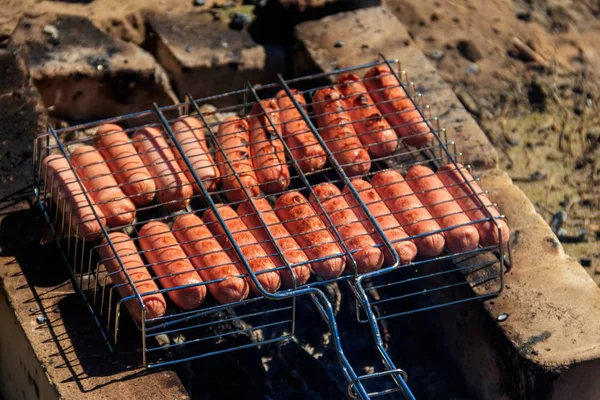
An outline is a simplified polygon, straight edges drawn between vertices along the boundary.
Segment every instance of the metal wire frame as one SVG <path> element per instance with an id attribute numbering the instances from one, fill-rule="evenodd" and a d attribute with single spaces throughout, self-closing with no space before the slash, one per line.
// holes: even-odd
<path id="1" fill-rule="evenodd" d="M 366 294 L 370 289 L 365 290 L 363 286 L 367 279 L 383 275 L 400 268 L 398 256 L 385 235 L 369 211 L 367 205 L 362 202 L 356 189 L 350 184 L 350 180 L 319 133 L 319 129 L 312 123 L 311 118 L 317 117 L 309 110 L 313 107 L 310 103 L 308 112 L 297 102 L 291 92 L 289 84 L 305 84 L 315 80 L 346 72 L 352 72 L 378 65 L 386 64 L 391 67 L 391 63 L 397 64 L 398 60 L 388 61 L 386 59 L 361 66 L 289 80 L 284 80 L 280 75 L 279 83 L 259 86 L 240 90 L 195 101 L 190 96 L 188 102 L 172 106 L 160 108 L 155 105 L 153 110 L 105 120 L 94 123 L 81 125 L 75 128 L 82 129 L 92 128 L 102 123 L 118 123 L 127 119 L 141 118 L 153 113 L 160 122 L 160 126 L 173 146 L 183 155 L 181 160 L 187 165 L 187 169 L 193 175 L 193 180 L 190 184 L 196 183 L 202 192 L 194 197 L 203 200 L 204 209 L 211 209 L 215 214 L 220 225 L 224 227 L 225 234 L 232 244 L 232 250 L 237 254 L 246 270 L 247 274 L 240 275 L 251 279 L 261 292 L 264 298 L 275 300 L 292 299 L 292 335 L 294 330 L 294 320 L 295 300 L 297 296 L 308 295 L 313 301 L 334 335 L 334 344 L 337 348 L 343 372 L 349 382 L 349 393 L 365 398 L 388 393 L 400 389 L 408 399 L 413 397 L 406 385 L 406 378 L 401 370 L 395 367 L 384 348 L 382 343 L 377 324 L 377 314 L 372 310 L 373 303 Z M 235 111 L 239 113 L 245 113 L 250 106 L 256 103 L 260 105 L 261 110 L 267 117 L 268 123 L 278 137 L 282 141 L 289 165 L 296 171 L 296 175 L 292 179 L 299 181 L 301 186 L 315 197 L 310 182 L 319 175 L 326 181 L 339 185 L 346 184 L 367 217 L 374 225 L 378 234 L 382 237 L 383 245 L 393 255 L 395 262 L 378 271 L 366 274 L 360 274 L 355 261 L 342 238 L 318 199 L 312 203 L 317 209 L 319 216 L 328 221 L 332 232 L 337 239 L 352 263 L 351 273 L 333 280 L 349 280 L 357 298 L 358 306 L 367 314 L 377 346 L 386 370 L 382 372 L 361 377 L 356 375 L 344 355 L 339 338 L 331 306 L 322 292 L 316 288 L 321 282 L 314 282 L 298 288 L 293 274 L 294 281 L 292 288 L 275 293 L 270 293 L 262 288 L 256 275 L 243 257 L 242 246 L 238 246 L 232 234 L 226 227 L 226 221 L 221 217 L 216 204 L 211 197 L 204 184 L 192 166 L 190 161 L 183 151 L 165 116 L 165 113 L 184 110 L 182 114 L 187 114 L 190 109 L 201 119 L 205 130 L 209 134 L 207 140 L 212 143 L 214 149 L 222 153 L 227 164 L 232 167 L 231 163 L 222 148 L 217 144 L 216 135 L 213 130 L 218 124 L 208 122 L 206 113 L 201 112 L 198 103 L 208 103 L 213 99 L 218 99 L 228 96 L 240 96 L 245 96 L 244 103 L 221 109 L 220 112 Z M 331 166 L 315 173 L 302 173 L 296 160 L 292 157 L 291 150 L 280 135 L 277 124 L 273 122 L 260 101 L 258 91 L 266 91 L 282 89 L 290 96 L 296 108 L 326 152 Z M 443 130 L 433 129 L 431 122 L 437 119 L 426 118 L 421 109 L 429 109 L 421 104 L 421 108 L 414 105 L 435 136 L 436 140 L 429 148 L 413 150 L 405 146 L 394 155 L 386 158 L 377 159 L 376 163 L 383 165 L 393 161 L 427 163 L 435 168 L 439 165 L 439 160 L 456 162 L 451 153 L 449 148 L 455 145 L 448 143 Z M 237 304 L 233 306 L 222 305 L 210 308 L 187 312 L 180 312 L 174 316 L 168 316 L 169 320 L 161 321 L 151 321 L 156 328 L 149 328 L 142 325 L 143 338 L 147 336 L 145 332 L 153 332 L 151 338 L 159 335 L 157 330 L 163 328 L 173 331 L 172 327 L 183 321 L 187 321 L 191 318 L 203 316 L 212 310 L 217 311 L 241 305 Z M 398 387 L 379 393 L 367 393 L 362 384 L 363 380 L 390 375 Z M 262 218 L 253 200 L 250 200 L 251 205 L 262 225 L 285 265 L 281 267 L 292 271 L 293 266 L 289 264 L 283 254 L 282 250 L 272 235 L 269 227 Z M 412 102 L 416 94 L 411 90 L 415 85 L 407 85 L 399 78 L 394 69 L 390 68 L 395 74 L 400 86 L 402 86 Z M 135 291 L 135 286 L 127 273 L 128 282 L 123 284 L 131 286 L 136 294 L 135 300 L 139 302 L 144 310 L 144 305 L 140 294 Z M 50 135 L 39 137 L 39 141 L 46 141 L 45 151 L 57 146 L 49 143 Z M 118 321 L 120 305 L 134 298 L 122 298 L 116 308 L 116 325 Z M 42 181 L 38 171 L 34 171 L 36 178 L 36 188 L 42 187 Z M 60 144 L 61 140 L 59 136 L 60 131 L 50 131 L 56 143 Z M 96 285 L 102 288 L 102 299 L 104 296 L 105 284 L 99 285 L 100 279 L 95 279 Z M 41 157 L 34 161 L 34 170 L 39 168 Z M 164 212 L 163 218 L 167 220 L 173 216 L 168 212 Z M 147 346 L 144 342 L 144 364 L 148 364 L 145 357 Z M 112 291 L 119 285 L 114 285 L 110 290 L 109 299 L 112 299 Z M 82 139 L 69 142 L 73 144 L 86 140 Z M 84 276 L 83 272 L 78 275 L 81 282 Z M 278 340 L 278 339 L 262 341 L 260 344 Z M 455 257 L 447 254 L 444 258 L 451 259 Z M 67 153 L 61 144 L 62 151 L 66 157 Z M 247 188 L 241 185 L 242 188 L 248 196 Z M 418 155 L 426 158 L 416 161 Z M 249 299 L 245 302 L 255 302 L 259 300 Z M 239 176 L 235 175 L 236 180 L 241 184 Z M 91 261 L 88 265 L 88 277 L 91 266 Z M 424 263 L 428 261 L 418 261 L 412 264 Z M 479 202 L 484 209 L 484 205 L 476 195 Z M 96 277 L 98 277 L 99 268 L 96 268 Z M 251 96 L 254 101 L 246 101 Z M 106 232 L 103 227 L 103 233 L 106 237 Z M 115 330 L 115 337 L 118 330 L 118 326 Z M 37 199 L 45 199 L 43 195 Z M 192 326 L 185 330 L 196 328 Z M 86 245 L 84 239 L 82 247 Z M 211 281 L 203 284 L 215 283 Z M 103 278 L 107 281 L 108 275 Z M 329 176 L 333 174 L 334 180 Z M 50 222 L 48 214 L 46 219 Z M 491 221 L 496 221 L 490 216 Z M 185 359 L 193 359 L 200 356 Z M 245 318 L 241 315 L 239 319 Z M 251 317 L 251 313 L 246 316 Z"/>

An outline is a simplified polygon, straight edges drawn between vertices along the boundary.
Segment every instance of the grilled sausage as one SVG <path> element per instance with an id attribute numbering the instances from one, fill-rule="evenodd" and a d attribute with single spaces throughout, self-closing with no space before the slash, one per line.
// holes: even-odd
<path id="1" fill-rule="evenodd" d="M 316 91 L 313 97 L 313 106 L 322 137 L 326 140 L 327 145 L 346 174 L 352 176 L 364 174 L 369 171 L 371 164 L 368 152 L 362 145 L 352 125 L 349 114 L 345 111 L 345 107 L 342 101 L 340 92 L 334 88 L 326 88 Z"/>
<path id="2" fill-rule="evenodd" d="M 107 220 L 108 225 L 114 227 L 124 226 L 133 222 L 135 215 L 135 206 L 120 188 L 116 180 L 100 154 L 91 146 L 84 145 L 79 147 L 71 153 L 71 161 L 90 196 L 102 211 Z"/>
<path id="3" fill-rule="evenodd" d="M 313 133 L 310 130 L 306 122 L 285 91 L 282 90 L 276 94 L 280 111 L 280 118 L 283 124 L 282 134 L 293 156 L 298 163 L 302 171 L 306 173 L 321 170 L 324 166 L 327 160 L 325 152 Z M 303 96 L 297 90 L 292 89 L 293 96 L 301 106 L 306 108 L 306 102 Z"/>
<path id="4" fill-rule="evenodd" d="M 250 159 L 248 124 L 245 120 L 233 116 L 227 118 L 219 125 L 217 137 L 218 142 L 227 159 L 224 156 L 221 151 L 217 151 L 217 158 L 219 169 L 220 169 L 223 188 L 227 191 L 226 195 L 229 201 L 233 202 L 243 200 L 247 198 L 238 181 L 235 175 L 237 173 L 242 184 L 247 190 L 251 197 L 255 197 L 259 195 L 259 184 Z M 233 170 L 229 165 L 228 161 L 232 164 Z"/>
<path id="5" fill-rule="evenodd" d="M 193 189 L 175 159 L 174 155 L 160 131 L 152 127 L 145 127 L 136 131 L 133 137 L 134 146 L 146 166 L 153 177 L 156 186 L 158 190 L 157 194 L 160 201 L 169 211 L 177 211 L 187 207 L 193 194 Z"/>
<path id="6" fill-rule="evenodd" d="M 315 273 L 324 278 L 333 278 L 341 275 L 344 270 L 346 258 L 342 250 L 328 229 L 323 223 L 307 199 L 297 191 L 287 193 L 277 198 L 275 209 L 278 217 L 300 246 L 311 261 L 312 268 Z M 325 257 L 325 260 L 314 261 Z"/>
<path id="7" fill-rule="evenodd" d="M 168 295 L 177 306 L 187 310 L 197 308 L 203 301 L 206 294 L 206 289 L 201 278 L 198 274 L 166 224 L 156 221 L 151 221 L 142 226 L 139 232 L 139 243 L 144 252 L 146 258 L 152 266 L 154 272 L 163 288 L 168 289 L 184 286 L 195 285 L 180 289 L 168 291 Z"/>
<path id="8" fill-rule="evenodd" d="M 126 234 L 119 232 L 114 232 L 109 234 L 110 239 L 116 251 L 116 256 L 105 237 L 103 239 L 99 248 L 99 253 L 106 270 L 110 275 L 112 282 L 117 288 L 119 295 L 123 298 L 133 296 L 134 292 L 125 275 L 123 268 L 127 271 L 135 288 L 141 297 L 146 309 L 146 320 L 162 317 L 165 313 L 166 309 L 166 302 L 164 296 L 160 293 L 155 293 L 144 296 L 144 293 L 157 292 L 159 289 L 143 262 L 133 241 Z M 129 300 L 125 301 L 125 305 L 133 317 L 139 322 L 143 321 L 141 304 L 134 298 Z M 123 269 L 119 263 L 117 257 L 122 261 Z"/>
<path id="9" fill-rule="evenodd" d="M 90 241 L 95 240 L 101 232 L 101 225 L 105 227 L 106 221 L 103 213 L 100 208 L 93 204 L 90 206 L 78 182 L 76 177 L 67 160 L 64 156 L 55 154 L 45 157 L 42 163 L 41 170 L 41 178 L 45 180 L 46 191 L 50 191 L 51 197 L 57 207 L 59 212 L 68 220 L 70 227 L 76 237 Z M 94 210 L 98 218 L 94 216 Z"/>
<path id="10" fill-rule="evenodd" d="M 245 273 L 232 260 L 200 218 L 194 214 L 186 214 L 176 219 L 173 225 L 173 233 L 199 274 L 205 282 L 219 280 L 218 282 L 208 284 L 208 289 L 216 300 L 223 305 L 245 299 L 249 292 L 249 287 L 245 279 L 239 276 Z"/>
<path id="11" fill-rule="evenodd" d="M 411 189 L 399 172 L 389 170 L 375 174 L 371 179 L 371 183 L 406 232 L 411 236 L 424 235 L 413 239 L 418 251 L 421 255 L 431 257 L 439 255 L 442 251 L 444 247 L 444 236 L 438 232 L 441 228 Z"/>
<path id="12" fill-rule="evenodd" d="M 368 146 L 368 150 L 374 157 L 384 157 L 393 153 L 398 145 L 398 137 L 387 121 L 375 105 L 365 86 L 361 81 L 360 77 L 354 74 L 343 74 L 336 82 L 339 86 L 340 91 L 344 97 L 344 103 L 352 119 L 354 128 L 357 133 L 359 138 L 363 145 Z"/>
<path id="13" fill-rule="evenodd" d="M 374 241 L 360 222 L 340 191 L 335 185 L 329 183 L 326 183 L 315 186 L 313 190 L 316 196 L 320 201 L 324 210 L 326 211 L 339 234 L 352 254 L 357 266 L 358 273 L 367 273 L 381 268 L 384 258 L 382 251 L 376 245 Z M 353 271 L 353 264 L 351 259 L 347 256 L 347 268 Z M 326 226 L 330 226 L 324 214 L 320 216 Z M 310 200 L 314 202 L 315 198 L 311 195 Z"/>
<path id="14" fill-rule="evenodd" d="M 412 261 L 417 255 L 417 249 L 413 241 L 409 239 L 406 233 L 392 214 L 381 198 L 369 183 L 361 179 L 355 179 L 350 181 L 358 193 L 360 198 L 367 207 L 369 211 L 383 231 L 388 240 L 392 245 L 398 255 L 400 264 L 406 264 Z M 366 230 L 370 233 L 377 244 L 383 245 L 383 240 L 347 186 L 343 190 L 346 200 L 362 223 Z M 391 253 L 387 248 L 384 252 L 386 265 L 390 265 L 394 263 L 394 258 Z"/>
<path id="15" fill-rule="evenodd" d="M 374 67 L 367 72 L 365 76 L 364 83 L 377 106 L 388 121 L 394 128 L 396 132 L 408 145 L 420 147 L 426 146 L 432 142 L 433 138 L 432 133 L 414 104 L 391 71 L 387 66 L 382 65 Z"/>
<path id="16" fill-rule="evenodd" d="M 451 194 L 462 209 L 467 215 L 471 221 L 476 221 L 483 220 L 488 218 L 487 213 L 482 209 L 481 205 L 474 197 L 473 193 L 457 169 L 452 163 L 439 168 L 437 176 Z M 483 203 L 501 229 L 501 243 L 506 243 L 510 236 L 508 225 L 504 219 L 498 218 L 500 214 L 490 201 L 487 195 L 479 186 L 467 169 L 459 163 L 458 166 L 463 174 Z M 483 221 L 475 225 L 479 233 L 481 246 L 487 246 L 498 245 L 500 242 L 498 233 L 498 229 L 495 223 L 491 221 Z"/>
<path id="17" fill-rule="evenodd" d="M 227 227 L 232 233 L 235 241 L 240 248 L 251 269 L 257 276 L 258 281 L 267 292 L 274 293 L 279 289 L 281 282 L 280 276 L 276 267 L 244 223 L 234 210 L 230 207 L 225 205 L 219 204 L 219 212 L 224 220 Z M 203 219 L 213 233 L 224 248 L 229 249 L 230 255 L 233 259 L 239 262 L 239 258 L 232 245 L 218 221 L 212 210 L 207 210 L 203 215 Z M 260 294 L 254 282 L 248 277 L 250 288 L 255 294 Z"/>
<path id="18" fill-rule="evenodd" d="M 213 191 L 217 190 L 219 183 L 219 172 L 212 157 L 209 152 L 202 124 L 198 119 L 188 116 L 175 121 L 172 126 L 173 131 L 176 138 L 196 173 L 208 191 Z M 185 174 L 189 182 L 193 182 L 193 188 L 196 193 L 200 193 L 200 189 L 196 183 L 194 178 L 178 150 L 174 145 L 174 151 L 177 156 L 179 165 Z"/>
<path id="19" fill-rule="evenodd" d="M 476 228 L 472 225 L 465 225 L 463 224 L 470 224 L 470 220 L 431 169 L 425 166 L 419 165 L 413 165 L 406 175 L 406 181 L 422 203 L 426 206 L 431 215 L 435 217 L 439 225 L 443 228 L 451 228 L 459 225 L 463 225 L 444 232 L 447 249 L 453 253 L 460 253 L 473 250 L 478 247 L 479 239 L 479 235 Z"/>
<path id="20" fill-rule="evenodd" d="M 280 128 L 279 108 L 275 99 L 261 101 L 261 103 L 269 117 L 263 113 L 261 107 L 258 103 L 253 106 L 250 112 L 251 117 L 249 118 L 250 132 L 250 151 L 253 165 L 257 178 L 260 183 L 260 187 L 264 192 L 269 194 L 278 193 L 286 190 L 290 183 L 290 176 L 286 160 L 283 144 L 278 135 Z"/>
<path id="21" fill-rule="evenodd" d="M 151 175 L 140 158 L 128 136 L 120 126 L 112 124 L 105 124 L 100 126 L 96 133 L 96 147 L 113 173 L 117 181 L 121 184 L 121 188 L 129 197 L 133 203 L 139 206 L 147 205 L 154 199 L 156 187 Z"/>
<path id="22" fill-rule="evenodd" d="M 293 271 L 296 281 L 296 286 L 304 285 L 310 277 L 311 266 L 307 263 L 308 259 L 306 255 L 295 240 L 281 223 L 279 219 L 273 211 L 267 200 L 262 198 L 253 200 L 255 205 L 272 236 L 276 241 L 285 258 L 290 265 L 305 263 L 301 265 L 293 267 Z M 244 202 L 238 206 L 237 212 L 246 226 L 250 229 L 253 235 L 260 243 L 264 250 L 271 258 L 276 267 L 280 267 L 285 265 L 255 212 L 250 202 Z M 285 269 L 279 270 L 282 282 L 285 287 L 293 287 L 294 282 L 292 275 L 286 267 Z"/>

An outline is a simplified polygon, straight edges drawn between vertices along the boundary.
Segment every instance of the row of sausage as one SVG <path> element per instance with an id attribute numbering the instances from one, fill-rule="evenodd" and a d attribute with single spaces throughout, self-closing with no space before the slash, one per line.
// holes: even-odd
<path id="1" fill-rule="evenodd" d="M 260 284 L 268 292 L 278 291 L 281 284 L 287 288 L 306 284 L 312 272 L 326 279 L 340 276 L 345 270 L 366 273 L 394 263 L 393 255 L 349 188 L 340 189 L 330 182 L 313 186 L 313 193 L 307 198 L 298 191 L 292 191 L 277 197 L 274 209 L 264 197 L 241 203 L 236 210 L 226 205 L 218 205 L 218 212 Z M 469 183 L 494 218 L 500 216 L 465 168 L 461 172 L 452 165 L 446 165 L 436 173 L 424 166 L 413 166 L 404 177 L 393 169 L 374 174 L 370 183 L 362 179 L 351 180 L 353 187 L 395 250 L 401 264 L 409 263 L 419 254 L 425 257 L 438 256 L 444 248 L 453 253 L 472 251 L 479 245 L 492 246 L 508 241 L 508 228 L 504 219 L 496 219 L 500 232 L 473 195 Z M 244 269 L 223 227 L 212 210 L 206 210 L 201 219 L 193 213 L 177 217 L 171 231 L 166 224 L 156 221 L 147 222 L 138 232 L 138 242 L 160 283 L 175 304 L 185 310 L 199 307 L 206 295 L 206 282 L 211 293 L 219 303 L 229 303 L 247 298 L 250 289 L 255 293 L 260 293 L 249 277 L 243 278 Z M 149 319 L 162 315 L 165 309 L 164 300 L 131 239 L 122 232 L 110 233 L 112 243 L 140 293 L 154 293 L 144 297 Z M 131 296 L 132 292 L 108 242 L 104 239 L 100 252 L 107 270 L 112 274 L 121 296 Z M 142 316 L 138 302 L 127 301 L 130 312 L 139 320 Z M 293 273 L 285 266 L 286 262 L 292 267 Z M 280 249 L 285 261 L 281 258 L 276 246 Z"/>
<path id="2" fill-rule="evenodd" d="M 191 165 L 191 170 L 175 146 L 169 146 L 160 130 L 152 127 L 145 127 L 136 131 L 131 141 L 121 127 L 107 123 L 97 130 L 95 146 L 81 146 L 73 151 L 70 158 L 75 170 L 96 206 L 94 211 L 90 209 L 73 173 L 69 171 L 67 160 L 59 155 L 51 155 L 44 160 L 42 174 L 53 182 L 52 191 L 57 204 L 63 204 L 75 220 L 74 229 L 79 236 L 93 241 L 100 229 L 93 221 L 94 212 L 100 221 L 114 227 L 127 225 L 135 219 L 135 206 L 145 206 L 157 196 L 160 202 L 171 211 L 183 209 L 188 205 L 194 192 L 200 192 L 191 171 L 195 172 L 209 191 L 218 190 L 221 184 L 229 201 L 238 201 L 264 193 L 275 194 L 284 192 L 290 184 L 290 174 L 283 145 L 272 129 L 278 129 L 285 139 L 294 158 L 305 173 L 323 169 L 327 159 L 325 152 L 288 95 L 281 90 L 275 98 L 256 103 L 247 118 L 229 117 L 218 126 L 217 139 L 221 151 L 216 151 L 216 165 L 209 151 L 202 122 L 191 116 L 174 121 L 172 129 Z M 423 146 L 430 142 L 432 135 L 402 88 L 387 67 L 375 67 L 367 73 L 364 80 L 353 74 L 342 75 L 335 86 L 318 90 L 313 97 L 313 105 L 322 136 L 342 168 L 351 176 L 368 173 L 370 167 L 369 152 L 379 158 L 391 154 L 398 146 L 398 133 L 410 144 Z M 292 91 L 297 103 L 307 107 L 302 94 Z"/>

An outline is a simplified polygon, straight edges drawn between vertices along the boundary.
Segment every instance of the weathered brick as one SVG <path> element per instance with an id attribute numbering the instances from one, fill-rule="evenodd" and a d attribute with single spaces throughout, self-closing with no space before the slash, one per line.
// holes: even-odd
<path id="1" fill-rule="evenodd" d="M 270 80 L 272 72 L 267 64 L 267 54 L 264 48 L 253 41 L 248 32 L 229 29 L 223 21 L 215 20 L 211 14 L 203 12 L 191 12 L 193 13 L 154 16 L 148 21 L 151 37 L 149 48 L 168 72 L 173 82 L 174 87 L 181 98 L 188 93 L 198 98 L 244 88 L 248 80 L 254 83 Z"/>
<path id="2" fill-rule="evenodd" d="M 23 57 L 29 69 L 34 82 L 41 94 L 44 104 L 57 116 L 71 119 L 90 120 L 134 112 L 148 109 L 154 101 L 162 105 L 174 103 L 177 99 L 172 92 L 165 72 L 149 53 L 134 45 L 112 37 L 101 31 L 84 17 L 53 14 L 38 15 L 25 15 L 20 21 L 9 42 L 9 48 Z"/>
<path id="3" fill-rule="evenodd" d="M 374 7 L 334 15 L 315 21 L 304 22 L 296 27 L 296 34 L 304 48 L 297 54 L 295 65 L 299 74 L 313 73 L 315 68 L 325 71 L 362 64 L 377 60 L 379 52 L 390 58 L 399 58 L 402 67 L 416 84 L 417 91 L 421 92 L 433 111 L 438 113 L 442 127 L 447 129 L 449 139 L 456 142 L 466 161 L 478 169 L 492 168 L 498 165 L 497 153 L 477 124 L 461 104 L 449 86 L 440 78 L 435 69 L 412 41 L 407 31 L 391 12 L 384 7 Z M 343 46 L 339 46 L 340 40 L 344 42 Z"/>

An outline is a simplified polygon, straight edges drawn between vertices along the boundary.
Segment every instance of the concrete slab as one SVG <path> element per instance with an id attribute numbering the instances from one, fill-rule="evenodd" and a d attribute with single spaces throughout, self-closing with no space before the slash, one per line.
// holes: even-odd
<path id="1" fill-rule="evenodd" d="M 217 20 L 208 12 L 192 12 L 184 14 L 164 14 L 151 17 L 148 23 L 150 38 L 148 47 L 168 72 L 178 95 L 183 98 L 188 92 L 197 98 L 205 97 L 243 88 L 248 80 L 254 83 L 272 80 L 275 66 L 267 65 L 267 54 L 264 48 L 253 41 L 246 30 L 238 31 L 229 28 L 224 21 Z"/>
<path id="2" fill-rule="evenodd" d="M 24 15 L 10 38 L 9 49 L 22 56 L 28 67 L 34 82 L 42 96 L 43 102 L 51 111 L 53 115 L 67 119 L 88 120 L 104 118 L 149 109 L 154 101 L 164 106 L 178 102 L 170 87 L 166 73 L 151 55 L 135 45 L 112 37 L 98 29 L 91 21 L 84 17 L 54 14 Z"/>
<path id="3" fill-rule="evenodd" d="M 380 52 L 391 58 L 398 58 L 404 70 L 408 71 L 409 76 L 416 84 L 417 91 L 423 94 L 425 101 L 440 118 L 443 126 L 447 129 L 449 139 L 461 144 L 460 148 L 464 155 L 464 159 L 478 169 L 492 168 L 498 165 L 497 153 L 468 112 L 464 108 L 449 86 L 440 78 L 435 69 L 410 38 L 406 29 L 390 11 L 384 7 L 374 7 L 334 15 L 315 21 L 309 21 L 299 24 L 296 28 L 296 35 L 303 47 L 297 54 L 295 64 L 298 74 L 307 74 L 319 70 L 324 71 L 353 66 L 376 60 Z M 339 46 L 339 40 L 344 42 L 343 46 Z"/>

